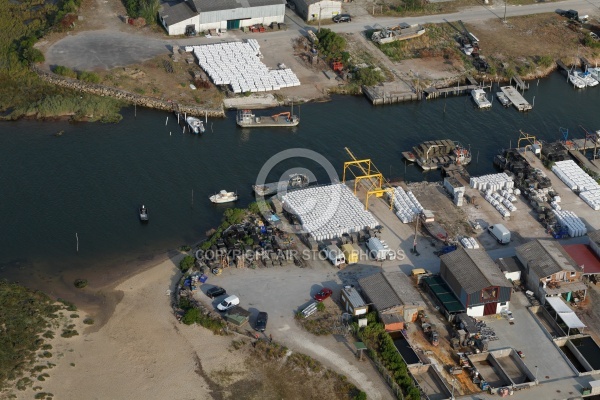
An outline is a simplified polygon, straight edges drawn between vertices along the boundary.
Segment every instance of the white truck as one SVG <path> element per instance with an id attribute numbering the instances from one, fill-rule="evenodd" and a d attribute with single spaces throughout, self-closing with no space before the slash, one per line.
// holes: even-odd
<path id="1" fill-rule="evenodd" d="M 509 230 L 505 226 L 501 224 L 493 224 L 488 227 L 488 232 L 501 244 L 509 244 L 511 239 L 511 234 Z"/>
<path id="2" fill-rule="evenodd" d="M 378 261 L 385 261 L 388 257 L 389 251 L 378 238 L 372 237 L 368 239 L 366 244 L 369 251 L 369 255 L 373 258 Z"/>
<path id="3" fill-rule="evenodd" d="M 346 262 L 344 254 L 342 250 L 338 246 L 331 244 L 333 245 L 326 246 L 323 251 L 328 260 L 335 266 L 338 267 Z"/>

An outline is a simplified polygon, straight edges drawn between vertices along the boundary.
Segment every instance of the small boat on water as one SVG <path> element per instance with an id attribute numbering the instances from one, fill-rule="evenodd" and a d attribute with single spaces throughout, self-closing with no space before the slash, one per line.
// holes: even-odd
<path id="1" fill-rule="evenodd" d="M 300 118 L 290 112 L 284 112 L 270 116 L 257 116 L 250 110 L 239 110 L 236 119 L 237 125 L 243 128 L 258 127 L 294 127 L 298 125 L 300 121 Z"/>
<path id="2" fill-rule="evenodd" d="M 145 205 L 141 205 L 139 209 L 139 215 L 140 221 L 145 222 L 147 222 L 149 219 L 148 211 Z"/>
<path id="3" fill-rule="evenodd" d="M 588 71 L 583 72 L 579 71 L 574 71 L 574 74 L 577 74 L 585 83 L 587 88 L 588 87 L 593 87 L 598 85 L 598 80 L 594 78 L 590 72 Z"/>
<path id="4" fill-rule="evenodd" d="M 203 122 L 198 118 L 190 116 L 188 116 L 187 118 L 186 116 L 186 121 L 189 127 L 191 132 L 195 134 L 201 134 L 205 132 L 205 128 Z"/>
<path id="5" fill-rule="evenodd" d="M 485 108 L 491 108 L 492 106 L 491 102 L 488 100 L 485 91 L 482 89 L 474 89 L 471 91 L 471 95 L 476 104 L 480 109 Z"/>
<path id="6" fill-rule="evenodd" d="M 582 89 L 586 87 L 586 84 L 584 80 L 578 75 L 577 71 L 569 71 L 568 74 L 568 79 L 571 84 L 576 88 L 578 89 Z"/>
<path id="7" fill-rule="evenodd" d="M 512 103 L 508 97 L 502 92 L 497 92 L 496 95 L 497 98 L 501 104 L 505 107 L 508 107 L 513 104 Z"/>
<path id="8" fill-rule="evenodd" d="M 592 77 L 598 81 L 600 81 L 600 67 L 596 67 L 598 66 L 594 67 L 588 68 L 587 72 L 589 72 Z"/>
<path id="9" fill-rule="evenodd" d="M 216 194 L 209 197 L 209 198 L 212 203 L 218 203 L 216 204 L 224 203 L 233 202 L 237 200 L 238 198 L 237 194 L 234 192 L 228 192 L 225 190 L 221 190 L 220 192 Z"/>
<path id="10" fill-rule="evenodd" d="M 307 186 L 311 183 L 310 179 L 306 175 L 302 174 L 292 174 L 288 180 L 284 181 L 269 183 L 261 185 L 253 185 L 252 187 L 256 195 L 263 196 L 267 196 L 275 194 L 280 190 L 287 190 L 303 188 Z"/>
<path id="11" fill-rule="evenodd" d="M 471 155 L 470 151 L 458 142 L 447 139 L 434 141 L 426 141 L 414 147 L 412 151 L 404 152 L 402 154 L 405 159 L 410 162 L 415 162 L 424 170 L 430 170 L 439 168 L 443 166 L 452 164 L 459 165 L 466 165 L 470 163 L 471 159 Z"/>

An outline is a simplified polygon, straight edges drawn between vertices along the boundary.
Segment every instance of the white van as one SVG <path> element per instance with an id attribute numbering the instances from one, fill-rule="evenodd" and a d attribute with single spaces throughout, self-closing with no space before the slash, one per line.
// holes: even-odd
<path id="1" fill-rule="evenodd" d="M 389 253 L 389 249 L 385 247 L 383 243 L 377 237 L 372 237 L 366 243 L 371 257 L 378 261 L 383 261 L 387 259 Z"/>
<path id="2" fill-rule="evenodd" d="M 217 309 L 221 311 L 225 311 L 235 306 L 240 304 L 240 301 L 238 297 L 234 295 L 233 295 L 226 297 L 222 302 L 217 305 Z"/>
<path id="3" fill-rule="evenodd" d="M 510 232 L 504 225 L 500 224 L 495 224 L 488 227 L 488 231 L 491 235 L 495 237 L 499 244 L 509 244 L 511 239 L 511 234 Z"/>
<path id="4" fill-rule="evenodd" d="M 325 255 L 327 258 L 332 264 L 333 265 L 337 267 L 343 264 L 346 262 L 344 254 L 340 248 L 338 246 L 334 245 L 328 245 L 324 250 Z"/>

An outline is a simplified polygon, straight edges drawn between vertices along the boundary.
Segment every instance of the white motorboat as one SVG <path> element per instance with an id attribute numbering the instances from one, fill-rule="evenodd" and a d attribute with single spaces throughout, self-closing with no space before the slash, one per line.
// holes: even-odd
<path id="1" fill-rule="evenodd" d="M 192 132 L 195 134 L 201 134 L 205 132 L 205 128 L 203 122 L 199 119 L 195 117 L 189 116 L 185 119 L 190 129 L 190 132 Z"/>
<path id="2" fill-rule="evenodd" d="M 139 217 L 142 222 L 146 222 L 149 220 L 148 211 L 145 205 L 141 205 L 139 209 Z"/>
<path id="3" fill-rule="evenodd" d="M 237 194 L 234 192 L 228 192 L 225 190 L 221 190 L 220 192 L 214 195 L 209 197 L 210 201 L 214 203 L 222 203 L 233 202 L 237 200 L 238 198 Z"/>
<path id="4" fill-rule="evenodd" d="M 600 81 L 600 67 L 591 67 L 593 68 L 588 68 L 587 72 L 589 72 L 592 77 L 598 81 Z"/>
<path id="5" fill-rule="evenodd" d="M 576 71 L 570 71 L 568 74 L 568 79 L 571 84 L 573 84 L 574 87 L 578 89 L 582 89 L 586 87 L 586 84 L 584 80 L 580 77 Z"/>
<path id="6" fill-rule="evenodd" d="M 512 103 L 508 97 L 502 92 L 497 92 L 496 95 L 497 98 L 501 104 L 505 107 L 509 107 Z"/>
<path id="7" fill-rule="evenodd" d="M 485 91 L 482 89 L 473 89 L 471 92 L 472 97 L 475 102 L 480 109 L 483 108 L 491 108 L 492 106 L 491 102 L 487 99 Z"/>
<path id="8" fill-rule="evenodd" d="M 469 44 L 465 44 L 462 48 L 462 51 L 468 56 L 472 55 L 472 54 L 474 50 L 473 46 Z"/>
<path id="9" fill-rule="evenodd" d="M 598 85 L 598 80 L 592 76 L 592 74 L 588 71 L 582 72 L 576 71 L 573 73 L 576 73 L 585 83 L 587 87 L 593 87 Z"/>

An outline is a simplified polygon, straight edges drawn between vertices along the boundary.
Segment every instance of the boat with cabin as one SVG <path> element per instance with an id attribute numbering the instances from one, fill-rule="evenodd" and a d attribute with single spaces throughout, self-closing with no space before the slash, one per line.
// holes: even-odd
<path id="1" fill-rule="evenodd" d="M 586 87 L 586 84 L 584 80 L 578 75 L 577 71 L 572 70 L 568 72 L 568 80 L 574 87 L 578 89 L 582 89 Z"/>
<path id="2" fill-rule="evenodd" d="M 502 92 L 497 92 L 496 95 L 497 98 L 500 103 L 505 107 L 508 107 L 513 104 L 512 103 L 508 97 Z"/>
<path id="3" fill-rule="evenodd" d="M 139 209 L 139 215 L 140 221 L 144 222 L 148 222 L 149 218 L 148 211 L 145 205 L 141 205 Z"/>
<path id="4" fill-rule="evenodd" d="M 426 141 L 414 147 L 412 151 L 403 152 L 402 154 L 405 159 L 410 162 L 415 162 L 424 170 L 430 170 L 453 164 L 458 165 L 468 165 L 471 161 L 471 154 L 469 150 L 463 146 L 460 142 L 445 139 L 434 141 Z"/>
<path id="5" fill-rule="evenodd" d="M 284 112 L 270 116 L 257 116 L 250 110 L 239 110 L 236 119 L 237 125 L 243 128 L 258 127 L 294 127 L 298 125 L 300 121 L 299 116 L 293 114 L 293 106 L 291 112 Z"/>
<path id="6" fill-rule="evenodd" d="M 190 131 L 191 132 L 195 134 L 201 134 L 205 132 L 205 130 L 204 123 L 198 118 L 192 116 L 188 116 L 187 118 L 186 116 L 186 121 L 189 127 Z"/>
<path id="7" fill-rule="evenodd" d="M 237 193 L 233 192 L 228 192 L 225 190 L 221 190 L 220 192 L 216 194 L 209 197 L 210 201 L 217 204 L 232 202 L 237 201 L 238 198 Z"/>
<path id="8" fill-rule="evenodd" d="M 492 106 L 491 102 L 488 100 L 485 91 L 482 89 L 474 89 L 471 91 L 471 95 L 476 104 L 480 109 L 487 108 L 491 108 Z"/>
<path id="9" fill-rule="evenodd" d="M 268 183 L 261 185 L 253 185 L 252 187 L 256 195 L 263 196 L 267 196 L 275 194 L 279 191 L 297 189 L 307 187 L 311 182 L 307 175 L 297 173 L 290 175 L 288 181 L 283 181 Z"/>
<path id="10" fill-rule="evenodd" d="M 588 71 L 583 72 L 579 71 L 574 71 L 574 73 L 578 75 L 585 83 L 587 88 L 588 87 L 594 87 L 598 85 L 598 80 L 594 78 L 590 72 Z"/>

